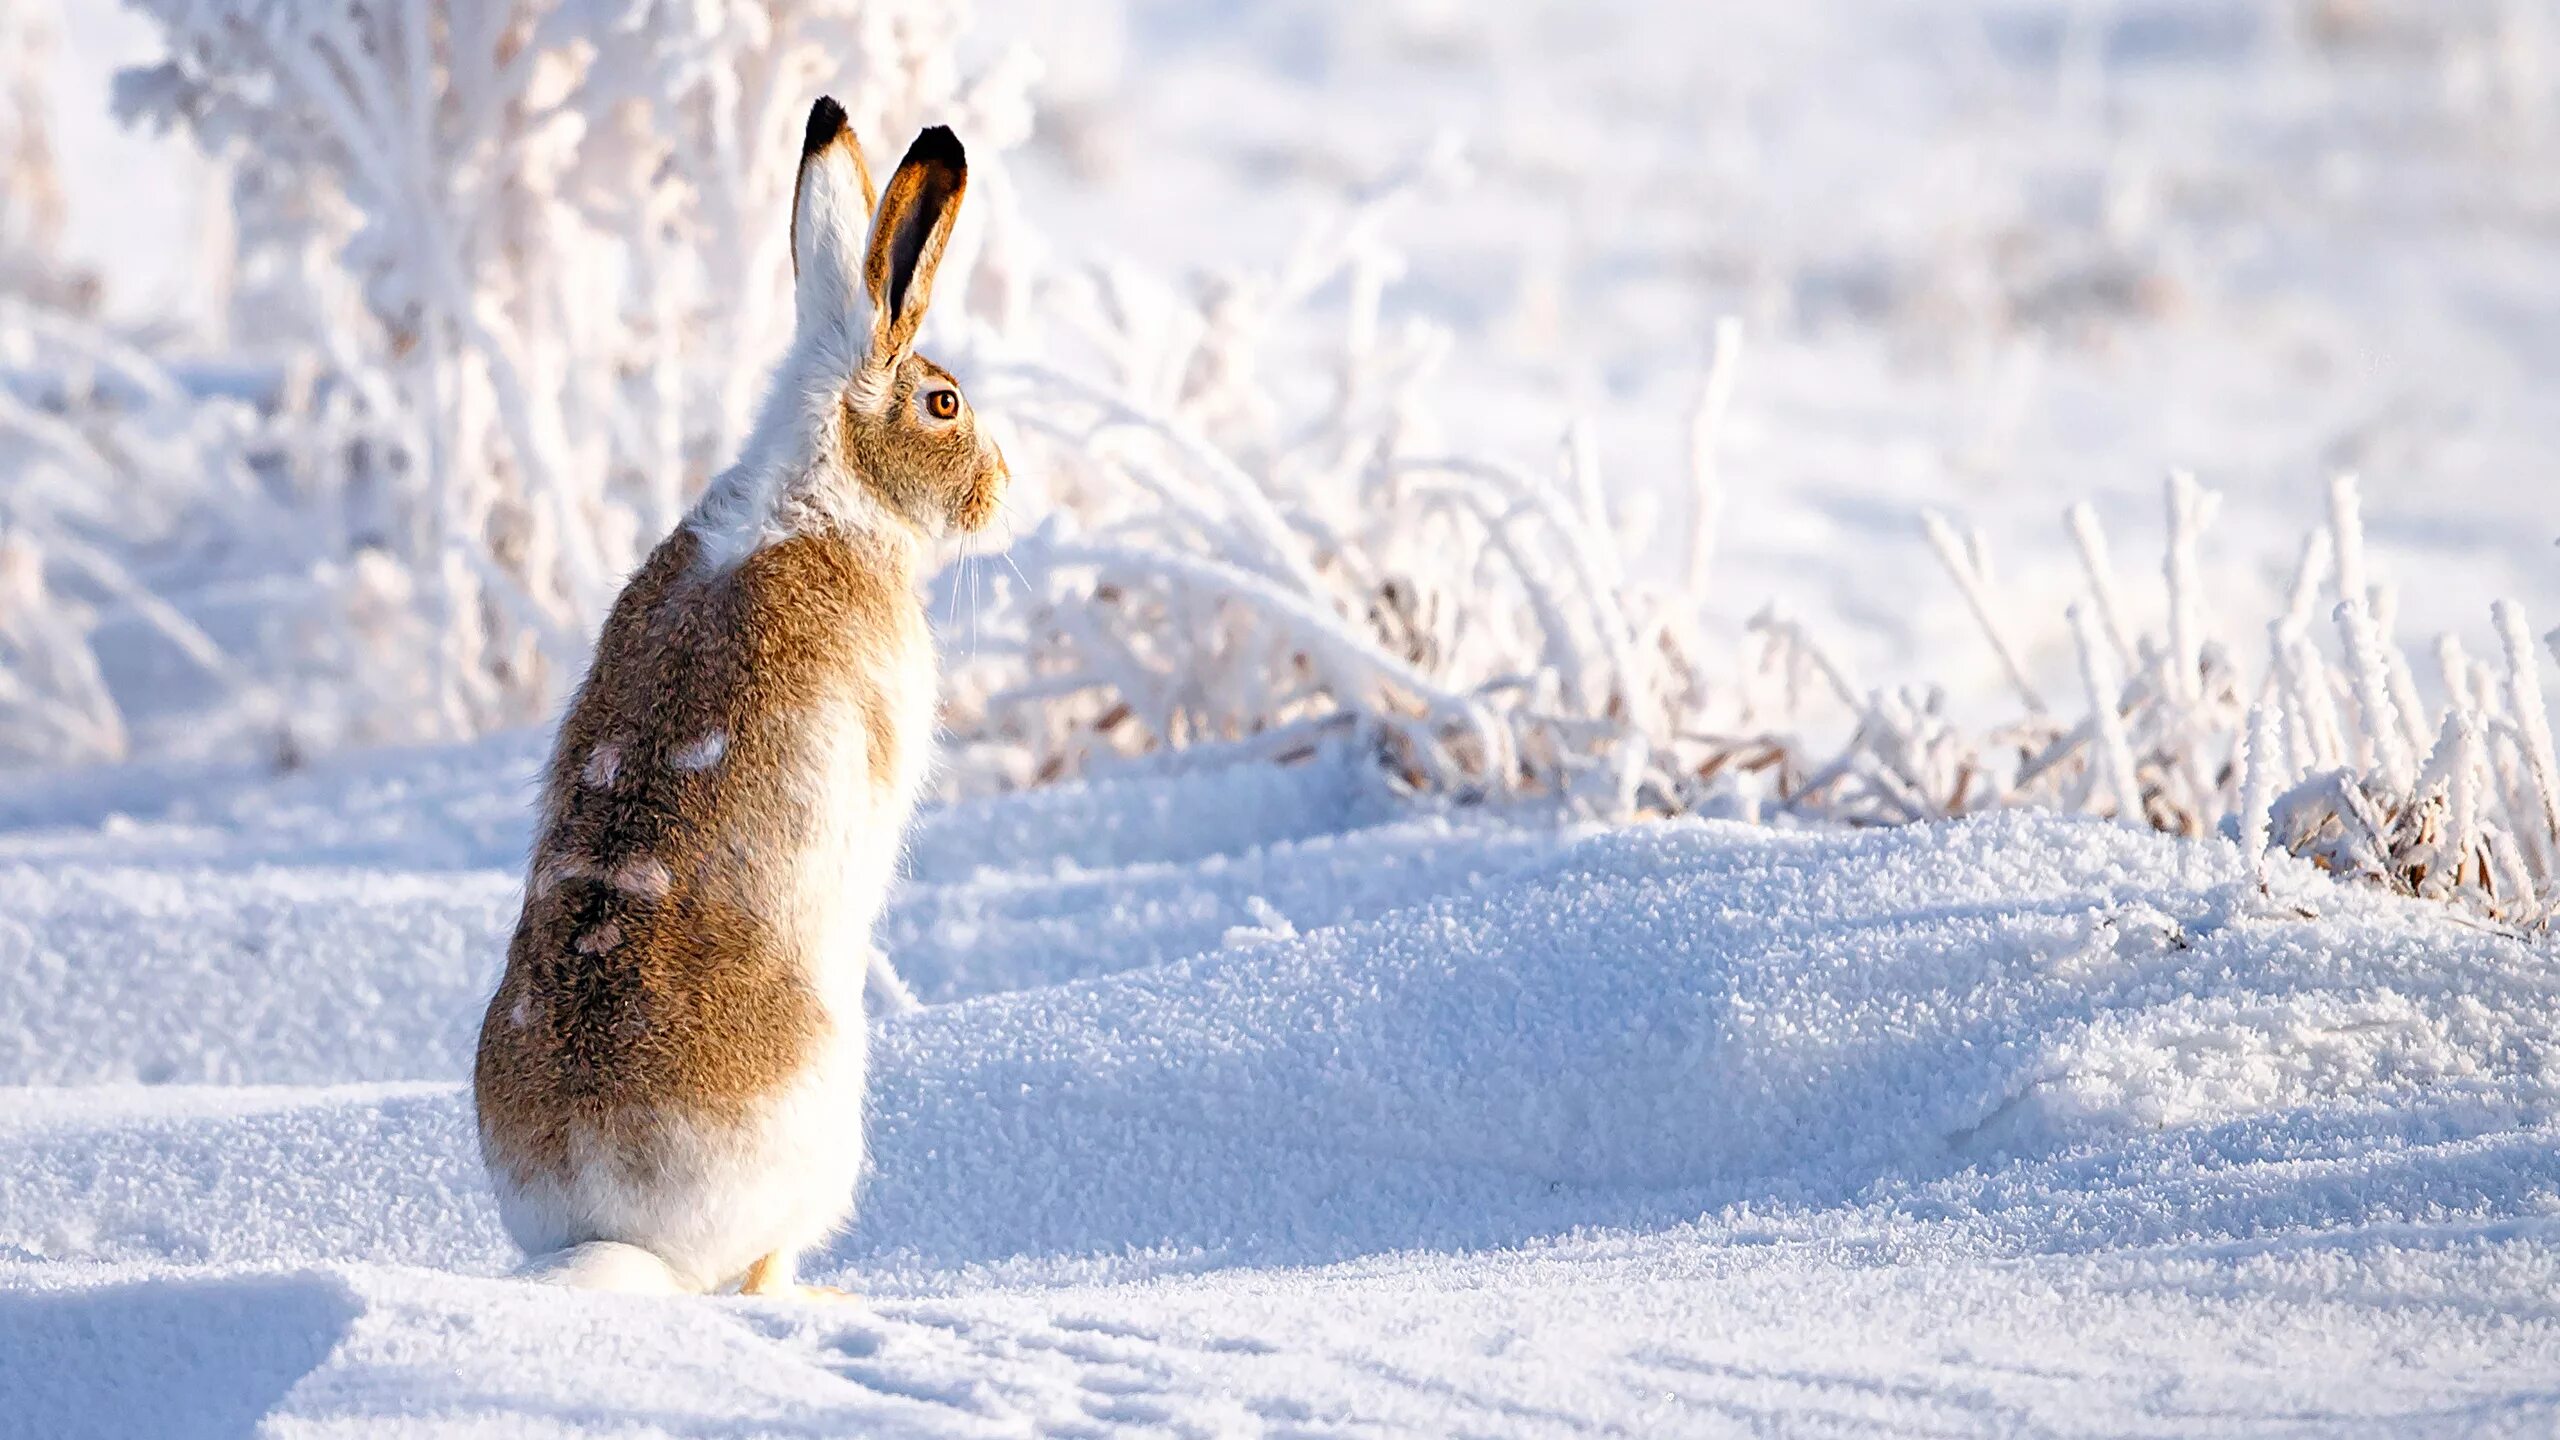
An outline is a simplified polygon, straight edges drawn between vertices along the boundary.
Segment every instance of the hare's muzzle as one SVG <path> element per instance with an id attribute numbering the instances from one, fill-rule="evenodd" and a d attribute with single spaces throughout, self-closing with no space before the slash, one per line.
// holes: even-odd
<path id="1" fill-rule="evenodd" d="M 990 440 L 982 445 L 980 463 L 964 496 L 956 518 L 961 528 L 967 531 L 977 531 L 993 519 L 1009 480 L 1009 468 L 1001 449 Z"/>

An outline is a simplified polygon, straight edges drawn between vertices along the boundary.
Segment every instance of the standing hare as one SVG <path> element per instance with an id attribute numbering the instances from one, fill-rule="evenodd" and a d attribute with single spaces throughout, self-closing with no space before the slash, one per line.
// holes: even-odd
<path id="1" fill-rule="evenodd" d="M 532 1259 L 524 1273 L 560 1283 L 617 1289 L 797 1293 L 795 1258 L 846 1221 L 864 1160 L 865 982 L 871 938 L 924 776 L 935 723 L 937 667 L 917 580 L 930 539 L 987 522 L 1009 475 L 948 373 L 913 349 L 967 180 L 962 146 L 946 127 L 923 130 L 878 198 L 843 108 L 823 97 L 810 110 L 791 216 L 797 332 L 743 455 L 648 559 L 617 599 L 550 758 L 526 897 L 502 979 L 483 1021 L 474 1079 L 479 1135 L 507 1231 Z"/>

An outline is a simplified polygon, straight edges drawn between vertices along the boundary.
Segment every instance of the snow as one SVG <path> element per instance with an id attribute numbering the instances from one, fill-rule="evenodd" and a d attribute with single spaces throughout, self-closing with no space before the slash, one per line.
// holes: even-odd
<path id="1" fill-rule="evenodd" d="M 2262 897 L 2236 847 L 2026 813 L 1880 831 L 1775 830 L 1711 821 L 1561 831 L 1534 816 L 1388 808 L 1343 755 L 970 802 L 932 811 L 883 938 L 931 1006 L 877 1023 L 872 1128 L 878 1160 L 853 1229 L 808 1269 L 862 1298 L 836 1305 L 566 1294 L 518 1282 L 478 1166 L 461 1076 L 518 885 L 531 735 L 364 757 L 275 780 L 172 768 L 18 784 L 6 798 L 0 1090 L 0 1391 L 25 1434 L 475 1435 L 1205 1433 L 1385 1434 L 2534 1432 L 2560 1417 L 2560 1326 L 2548 1310 L 2560 1189 L 2560 1067 L 2550 955 L 2434 907 L 2343 887 L 2281 857 Z M 148 814 L 87 810 L 149 790 Z"/>

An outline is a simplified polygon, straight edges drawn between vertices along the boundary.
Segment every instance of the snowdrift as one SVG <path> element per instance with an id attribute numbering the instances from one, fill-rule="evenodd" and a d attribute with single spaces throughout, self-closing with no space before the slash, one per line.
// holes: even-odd
<path id="1" fill-rule="evenodd" d="M 1872 1265 L 1896 1270 L 1913 1334 L 2015 1324 L 2022 1296 L 2127 1275 L 2185 1305 L 2263 1304 L 2280 1271 L 2291 1325 L 2306 1295 L 2500 1293 L 2547 1260 L 2537 1227 L 2560 1199 L 2550 967 L 2527 947 L 2438 908 L 2340 888 L 2301 868 L 2258 896 L 2236 851 L 2090 821 L 2016 814 L 1893 831 L 1796 833 L 1702 821 L 1577 833 L 1379 811 L 1346 765 L 1213 772 L 950 807 L 930 820 L 887 938 L 934 1006 L 880 1024 L 873 1129 L 879 1161 L 854 1229 L 811 1268 L 879 1300 L 847 1312 L 558 1295 L 493 1278 L 513 1263 L 480 1180 L 460 1074 L 513 902 L 512 834 L 456 841 L 508 786 L 503 743 L 394 759 L 336 793 L 326 772 L 264 787 L 209 779 L 155 817 L 118 819 L 120 863 L 103 862 L 100 821 L 20 794 L 33 825 L 7 839 L 0 1133 L 0 1390 L 37 1396 L 46 1434 L 98 1433 L 93 1396 L 204 1390 L 207 1434 L 263 1414 L 377 1426 L 390 1415 L 543 1413 L 568 1430 L 753 1434 L 810 1414 L 887 1433 L 1004 1433 L 1028 1423 L 1133 1424 L 1152 1414 L 1273 1429 L 1286 1415 L 1144 1403 L 1111 1422 L 1086 1383 L 1130 1361 L 1057 1349 L 1061 1314 L 1242 1315 L 1223 1347 L 1142 1336 L 1146 1376 L 1207 1405 L 1235 1364 L 1338 1376 L 1332 1414 L 1433 1434 L 1476 1403 L 1363 1381 L 1313 1317 L 1370 1311 L 1364 1347 L 1419 1323 L 1398 1297 L 1457 1285 L 1456 1316 L 1548 1339 L 1593 1296 L 1613 1293 L 1623 1362 L 1710 1298 L 1812 1294 Z M 2486 1365 L 2522 1388 L 2556 1377 L 2549 1324 L 2487 1300 L 2418 1395 Z M 1963 1389 L 1938 1360 L 1907 1361 L 1872 1420 L 1907 1424 Z M 1633 1422 L 1633 1391 L 1581 1393 L 1509 1432 Z M 1397 1363 L 1449 1376 L 1437 1341 Z M 404 873 L 378 863 L 407 844 L 431 862 Z"/>

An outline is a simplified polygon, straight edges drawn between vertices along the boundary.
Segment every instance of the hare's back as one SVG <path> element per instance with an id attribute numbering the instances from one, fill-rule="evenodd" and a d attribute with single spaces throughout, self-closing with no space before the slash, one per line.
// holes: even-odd
<path id="1" fill-rule="evenodd" d="M 505 977 L 484 1024 L 479 1071 L 484 1127 L 543 1168 L 566 1164 L 576 1134 L 611 1136 L 636 1144 L 667 1115 L 744 1121 L 823 1060 L 847 1025 L 859 1030 L 859 971 L 847 979 L 832 952 L 850 945 L 847 891 L 866 861 L 884 884 L 897 836 L 874 834 L 920 739 L 897 682 L 911 662 L 896 596 L 854 547 L 802 537 L 758 551 L 722 575 L 699 574 L 693 537 L 679 529 L 631 582 L 602 635 L 592 671 L 562 728 L 548 778 L 543 829 Z"/>

